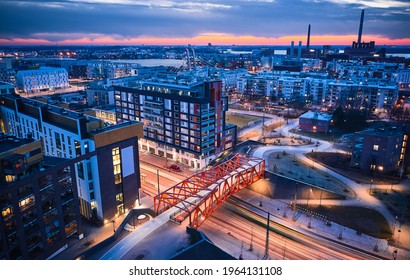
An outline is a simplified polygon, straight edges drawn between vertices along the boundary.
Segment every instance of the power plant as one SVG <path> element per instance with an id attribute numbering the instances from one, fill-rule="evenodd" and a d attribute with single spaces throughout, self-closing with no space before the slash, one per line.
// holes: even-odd
<path id="1" fill-rule="evenodd" d="M 364 17 L 365 10 L 363 8 L 361 12 L 361 13 L 359 29 L 357 42 L 353 41 L 352 45 L 350 48 L 346 48 L 345 50 L 345 54 L 347 54 L 351 56 L 352 57 L 363 57 L 374 56 L 376 52 L 375 47 L 375 41 L 365 42 L 362 41 Z"/>

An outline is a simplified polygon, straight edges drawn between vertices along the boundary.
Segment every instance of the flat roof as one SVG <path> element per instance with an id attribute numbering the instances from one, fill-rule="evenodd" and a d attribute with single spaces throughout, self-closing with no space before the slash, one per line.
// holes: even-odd
<path id="1" fill-rule="evenodd" d="M 3 98 L 7 98 L 11 100 L 21 100 L 22 103 L 28 106 L 34 107 L 35 108 L 46 107 L 48 112 L 54 113 L 68 118 L 74 119 L 78 119 L 86 117 L 88 123 L 93 122 L 99 122 L 99 119 L 91 116 L 85 116 L 82 112 L 78 112 L 67 109 L 57 106 L 46 103 L 35 99 L 22 97 L 17 95 L 2 95 Z M 19 113 L 26 114 L 24 113 L 26 112 L 22 111 Z"/>
<path id="2" fill-rule="evenodd" d="M 47 156 L 43 156 L 43 166 L 46 167 L 56 166 L 65 162 L 69 161 L 71 159 L 57 157 Z"/>
<path id="3" fill-rule="evenodd" d="M 28 138 L 23 139 L 8 135 L 2 134 L 1 132 L 0 137 L 0 154 L 17 148 L 24 145 L 35 142 L 35 140 L 33 139 L 26 139 Z"/>
<path id="4" fill-rule="evenodd" d="M 385 127 L 387 128 L 369 129 L 357 132 L 356 133 L 356 134 L 363 135 L 386 136 L 384 137 L 393 136 L 399 136 L 404 135 L 404 134 L 403 130 L 399 127 Z"/>
<path id="5" fill-rule="evenodd" d="M 332 117 L 332 115 L 330 114 L 319 112 L 317 112 L 309 111 L 299 117 L 299 118 L 312 119 L 327 121 L 330 121 Z"/>
<path id="6" fill-rule="evenodd" d="M 102 128 L 97 129 L 92 131 L 90 131 L 87 133 L 94 135 L 98 134 L 103 133 L 121 128 L 123 128 L 138 124 L 142 123 L 141 122 L 135 121 L 127 121 L 129 122 L 125 122 L 117 124 L 106 126 Z"/>

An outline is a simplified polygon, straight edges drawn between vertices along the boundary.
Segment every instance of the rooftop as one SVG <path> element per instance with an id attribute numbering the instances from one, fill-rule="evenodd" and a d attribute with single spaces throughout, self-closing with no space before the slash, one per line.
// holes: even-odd
<path id="1" fill-rule="evenodd" d="M 300 116 L 300 118 L 311 119 L 321 120 L 326 121 L 330 121 L 332 117 L 332 115 L 330 114 L 320 112 L 316 112 L 310 111 Z"/>
<path id="2" fill-rule="evenodd" d="M 110 131 L 112 131 L 118 129 L 123 128 L 134 125 L 138 124 L 141 122 L 133 121 L 127 121 L 129 122 L 125 122 L 113 125 L 106 126 L 102 128 L 91 131 L 89 131 L 89 134 L 95 135 L 97 134 L 104 133 Z"/>
<path id="3" fill-rule="evenodd" d="M 56 157 L 48 156 L 44 156 L 43 159 L 43 167 L 47 167 L 56 166 L 65 162 L 69 161 L 69 159 L 65 158 Z"/>
<path id="4" fill-rule="evenodd" d="M 3 97 L 6 98 L 10 100 L 21 100 L 22 103 L 31 107 L 38 108 L 42 107 L 46 107 L 48 112 L 54 113 L 65 117 L 77 120 L 78 119 L 82 118 L 86 118 L 88 123 L 89 122 L 98 122 L 99 120 L 100 119 L 94 117 L 86 116 L 83 113 L 70 110 L 57 106 L 48 104 L 34 99 L 21 97 L 17 95 L 8 95 Z M 22 113 L 26 113 L 23 110 Z"/>
<path id="5" fill-rule="evenodd" d="M 17 148 L 24 145 L 34 142 L 34 139 L 25 139 L 17 138 L 17 137 L 1 133 L 0 134 L 0 154 Z"/>
<path id="6" fill-rule="evenodd" d="M 369 129 L 357 132 L 356 133 L 356 134 L 363 135 L 367 135 L 382 136 L 386 137 L 391 136 L 397 136 L 404 135 L 404 133 L 401 127 L 398 127 L 394 126 L 392 127 L 384 127 L 376 129 Z"/>

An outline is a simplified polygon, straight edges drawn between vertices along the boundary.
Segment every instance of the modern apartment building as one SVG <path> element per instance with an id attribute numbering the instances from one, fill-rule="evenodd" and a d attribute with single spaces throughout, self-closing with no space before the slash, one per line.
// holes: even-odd
<path id="1" fill-rule="evenodd" d="M 328 83 L 328 96 L 329 104 L 336 106 L 340 105 L 345 108 L 366 109 L 374 110 L 379 109 L 391 109 L 398 96 L 398 88 L 397 84 L 395 85 L 379 83 L 368 83 L 348 81 L 343 81 L 337 82 L 333 81 Z"/>
<path id="2" fill-rule="evenodd" d="M 7 94 L 13 94 L 15 93 L 15 89 L 14 85 L 6 82 L 1 82 L 0 80 L 0 95 Z"/>
<path id="3" fill-rule="evenodd" d="M 144 138 L 140 140 L 140 149 L 184 164 L 196 169 L 204 168 L 219 153 L 236 145 L 236 126 L 225 123 L 225 114 L 228 105 L 227 97 L 223 96 L 221 90 L 221 81 L 199 81 L 191 83 L 162 81 L 146 81 L 142 83 L 142 89 L 123 87 L 115 87 L 115 95 L 117 123 L 133 120 L 144 122 Z"/>
<path id="4" fill-rule="evenodd" d="M 404 134 L 403 130 L 398 127 L 392 127 L 388 128 L 372 129 L 357 132 L 355 134 L 355 142 L 352 154 L 351 164 L 353 167 L 357 167 L 369 173 L 377 172 L 378 173 L 388 173 L 399 170 L 403 170 L 404 162 L 404 158 L 408 141 L 408 136 Z"/>
<path id="5" fill-rule="evenodd" d="M 0 57 L 0 81 L 13 84 L 15 83 L 15 71 L 13 70 L 12 63 L 12 58 L 8 58 Z"/>
<path id="6" fill-rule="evenodd" d="M 40 67 L 40 69 L 34 70 L 24 70 L 18 71 L 16 76 L 18 89 L 23 92 L 28 93 L 37 93 L 42 91 L 69 88 L 68 75 L 67 71 L 63 68 L 44 67 Z"/>
<path id="7" fill-rule="evenodd" d="M 124 213 L 135 205 L 139 196 L 140 178 L 139 174 L 138 137 L 142 137 L 142 124 L 135 121 L 128 121 L 119 125 L 105 126 L 103 121 L 93 117 L 29 99 L 12 96 L 0 96 L 0 107 L 2 126 L 6 133 L 20 137 L 31 137 L 37 140 L 41 139 L 46 155 L 51 156 L 77 160 L 75 170 L 81 213 L 86 218 L 99 223 L 105 220 L 109 220 Z"/>
<path id="8" fill-rule="evenodd" d="M 66 248 L 68 238 L 81 232 L 79 225 L 80 214 L 78 204 L 75 174 L 75 163 L 67 159 L 47 158 L 43 156 L 41 141 L 32 139 L 21 139 L 0 133 L 0 208 L 1 212 L 0 221 L 0 259 L 46 259 Z"/>

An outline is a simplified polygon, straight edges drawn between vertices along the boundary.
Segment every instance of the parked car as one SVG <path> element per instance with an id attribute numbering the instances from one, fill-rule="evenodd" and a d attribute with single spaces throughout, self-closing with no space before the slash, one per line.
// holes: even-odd
<path id="1" fill-rule="evenodd" d="M 174 164 L 172 165 L 168 168 L 174 171 L 181 172 L 182 171 L 178 165 Z"/>

